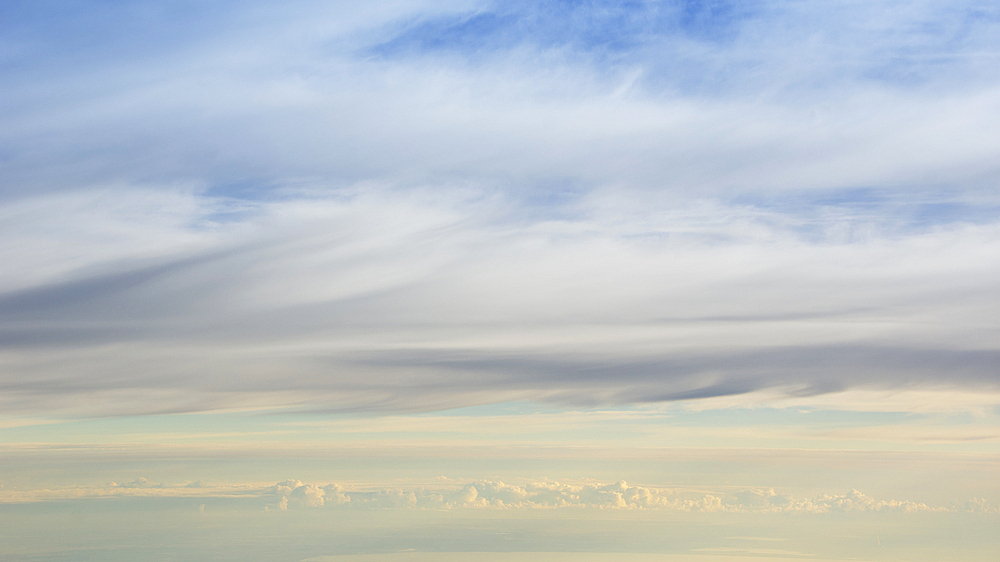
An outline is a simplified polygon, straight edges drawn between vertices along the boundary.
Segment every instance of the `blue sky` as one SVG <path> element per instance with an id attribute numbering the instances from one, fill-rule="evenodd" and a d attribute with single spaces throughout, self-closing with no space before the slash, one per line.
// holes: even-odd
<path id="1" fill-rule="evenodd" d="M 218 505 L 234 517 L 276 517 L 275 512 L 319 507 L 331 523 L 355 506 L 372 525 L 385 516 L 409 530 L 411 515 L 381 515 L 366 498 L 416 498 L 444 524 L 438 550 L 463 552 L 452 510 L 470 510 L 508 532 L 499 519 L 597 517 L 628 527 L 632 510 L 653 518 L 709 518 L 733 531 L 669 553 L 678 562 L 724 555 L 880 559 L 955 559 L 957 533 L 922 552 L 915 545 L 923 527 L 987 529 L 1000 503 L 995 477 L 1000 429 L 1000 301 L 995 297 L 1000 275 L 1000 7 L 982 1 L 510 2 L 391 0 L 372 2 L 164 2 L 82 1 L 3 2 L 0 9 L 0 421 L 0 490 L 0 517 L 43 535 L 66 509 L 100 510 L 109 497 L 124 513 Z M 757 514 L 777 541 L 783 516 L 804 517 L 805 543 L 784 550 L 734 546 L 739 517 Z M 861 536 L 869 516 L 906 533 L 904 550 L 842 549 L 820 539 L 831 512 L 846 535 Z M 80 557 L 101 524 L 68 532 L 65 545 L 42 552 L 26 541 L 0 555 L 28 560 Z M 326 542 L 305 532 L 300 557 L 390 554 Z M 982 533 L 961 558 L 986 560 L 996 541 Z M 190 530 L 206 510 L 171 511 Z M 621 542 L 586 543 L 577 550 L 615 553 Z M 555 493 L 570 511 L 538 516 Z M 105 544 L 92 559 L 110 559 L 125 546 Z M 509 514 L 499 497 L 521 498 Z"/>

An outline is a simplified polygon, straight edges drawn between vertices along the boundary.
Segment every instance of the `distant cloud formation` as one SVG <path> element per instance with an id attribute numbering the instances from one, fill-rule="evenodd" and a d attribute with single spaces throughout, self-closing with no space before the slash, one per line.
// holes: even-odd
<path id="1" fill-rule="evenodd" d="M 173 498 L 197 501 L 200 511 L 206 499 L 234 501 L 230 508 L 239 506 L 274 511 L 318 508 L 355 509 L 578 509 L 657 510 L 699 513 L 811 514 L 840 513 L 957 513 L 1000 514 L 1000 509 L 983 499 L 957 500 L 948 505 L 933 506 L 922 502 L 876 499 L 856 490 L 840 494 L 823 494 L 810 498 L 804 498 L 766 488 L 735 488 L 714 490 L 637 486 L 621 481 L 614 483 L 563 483 L 545 480 L 510 484 L 498 481 L 474 481 L 463 484 L 402 487 L 385 487 L 374 485 L 311 484 L 296 480 L 287 480 L 271 486 L 250 483 L 202 485 L 196 488 L 183 485 L 151 485 L 141 478 L 138 484 L 32 490 L 0 490 L 0 503 L 24 503 L 102 498 Z"/>
<path id="2" fill-rule="evenodd" d="M 345 491 L 343 487 L 335 484 L 322 487 L 289 480 L 267 491 L 280 499 L 267 507 L 281 509 L 338 505 L 349 505 L 353 507 L 449 509 L 454 508 L 548 509 L 562 508 L 627 509 L 652 509 L 691 512 L 773 513 L 890 512 L 912 513 L 921 512 L 971 511 L 986 513 L 998 512 L 980 501 L 973 500 L 956 507 L 931 507 L 923 503 L 894 500 L 877 500 L 855 490 L 843 495 L 822 495 L 812 499 L 797 499 L 787 494 L 778 494 L 772 489 L 748 489 L 731 492 L 697 493 L 683 490 L 632 486 L 623 481 L 611 484 L 590 484 L 576 485 L 545 481 L 530 482 L 521 486 L 487 481 L 466 484 L 456 491 L 391 489 L 359 492 Z"/>
<path id="3" fill-rule="evenodd" d="M 132 488 L 139 489 L 157 488 L 161 489 L 164 488 L 163 483 L 155 484 L 145 478 L 141 477 L 131 482 L 121 484 L 114 482 L 109 483 L 109 487 L 114 488 L 124 488 L 128 489 Z"/>
<path id="4" fill-rule="evenodd" d="M 1000 12 L 994 2 L 564 2 L 390 1 L 361 4 L 298 0 L 284 3 L 224 2 L 209 6 L 66 3 L 59 12 L 21 3 L 5 8 L 0 144 L 0 410 L 12 416 L 102 416 L 263 408 L 345 411 L 416 411 L 516 400 L 591 405 L 701 399 L 776 389 L 800 397 L 853 389 L 1000 389 L 998 328 L 1000 268 L 1000 136 Z"/>

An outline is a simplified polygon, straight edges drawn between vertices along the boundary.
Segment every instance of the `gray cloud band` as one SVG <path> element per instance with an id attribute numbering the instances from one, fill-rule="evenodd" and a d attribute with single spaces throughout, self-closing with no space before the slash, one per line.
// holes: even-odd
<path id="1" fill-rule="evenodd" d="M 65 269 L 0 294 L 0 386 L 7 411 L 74 411 L 94 414 L 187 411 L 243 405 L 346 409 L 423 409 L 517 398 L 583 404 L 670 401 L 739 394 L 775 387 L 803 396 L 859 387 L 897 388 L 915 384 L 996 389 L 1000 381 L 992 287 L 1000 274 L 992 262 L 979 260 L 997 247 L 995 225 L 965 225 L 866 242 L 810 241 L 739 206 L 645 224 L 644 228 L 686 231 L 709 216 L 737 214 L 694 236 L 634 237 L 603 211 L 581 212 L 555 223 L 512 221 L 495 201 L 409 194 L 406 202 L 370 191 L 343 200 L 315 198 L 261 206 L 257 215 L 207 231 L 182 224 L 167 228 L 167 238 L 189 239 L 161 256 L 143 256 L 143 244 L 128 245 L 112 259 L 94 255 L 84 267 L 64 268 L 74 257 L 57 245 L 49 247 L 49 267 Z M 94 228 L 110 224 L 66 215 L 80 232 L 84 251 L 102 247 L 85 239 Z M 748 236 L 733 228 L 741 222 L 762 230 Z M 106 399 L 111 393 L 119 397 L 110 411 Z M 654 201 L 643 217 L 656 217 Z M 14 255 L 28 263 L 35 255 Z"/>

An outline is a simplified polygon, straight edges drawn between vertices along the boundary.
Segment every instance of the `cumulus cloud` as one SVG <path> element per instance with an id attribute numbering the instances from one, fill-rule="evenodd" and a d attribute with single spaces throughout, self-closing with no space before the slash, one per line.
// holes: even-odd
<path id="1" fill-rule="evenodd" d="M 316 507 L 341 504 L 348 502 L 350 498 L 342 493 L 342 488 L 338 485 L 332 484 L 321 487 L 313 484 L 304 484 L 300 481 L 294 480 L 287 480 L 279 483 L 265 491 L 264 496 L 279 498 L 273 506 L 281 510 L 285 510 L 289 508 Z"/>
<path id="2" fill-rule="evenodd" d="M 355 508 L 407 508 L 440 509 L 471 508 L 534 509 L 574 508 L 579 509 L 647 509 L 702 513 L 763 513 L 812 514 L 841 513 L 906 513 L 941 512 L 1000 513 L 985 500 L 975 499 L 956 503 L 952 506 L 932 506 L 925 503 L 906 500 L 878 500 L 854 489 L 844 494 L 824 494 L 811 498 L 800 498 L 768 488 L 708 491 L 630 485 L 623 481 L 607 484 L 571 484 L 548 481 L 532 481 L 516 485 L 495 481 L 469 482 L 458 489 L 424 488 L 408 489 L 394 488 L 360 491 L 346 490 L 338 485 L 316 486 L 290 480 L 268 490 L 264 496 L 278 500 L 268 505 L 279 509 L 317 507 L 328 505 Z M 336 501 L 324 503 L 323 494 L 332 492 L 336 494 Z"/>
<path id="3" fill-rule="evenodd" d="M 999 514 L 1000 509 L 981 498 L 953 502 L 949 505 L 934 505 L 908 500 L 876 499 L 854 489 L 844 493 L 825 493 L 812 497 L 800 497 L 770 488 L 700 489 L 635 485 L 622 481 L 611 483 L 571 483 L 542 480 L 526 480 L 515 483 L 485 480 L 449 485 L 425 485 L 406 487 L 389 487 L 372 484 L 305 483 L 297 480 L 286 480 L 273 485 L 250 483 L 205 484 L 196 489 L 183 485 L 154 485 L 141 478 L 131 485 L 82 486 L 31 490 L 0 490 L 0 503 L 23 503 L 75 499 L 129 497 L 162 498 L 187 498 L 192 501 L 212 498 L 231 500 L 268 511 L 324 509 L 535 509 L 660 510 L 693 513 L 807 514 L 914 513 L 952 513 Z"/>
<path id="4" fill-rule="evenodd" d="M 277 502 L 270 505 L 279 509 L 314 507 L 329 505 L 356 508 L 408 508 L 441 509 L 468 508 L 535 509 L 573 508 L 580 509 L 648 509 L 703 513 L 769 513 L 808 514 L 843 513 L 909 513 L 934 512 L 1000 513 L 985 500 L 975 499 L 956 503 L 952 506 L 932 506 L 925 503 L 906 500 L 878 500 L 854 489 L 844 494 L 824 494 L 811 498 L 800 498 L 768 488 L 708 491 L 630 485 L 623 481 L 607 484 L 572 484 L 547 481 L 532 481 L 516 485 L 497 481 L 481 481 L 468 483 L 457 489 L 425 488 L 407 489 L 395 488 L 359 491 L 346 490 L 338 485 L 316 486 L 291 480 L 268 490 L 265 497 L 277 496 Z M 336 502 L 323 503 L 323 493 L 336 493 Z"/>
<path id="5" fill-rule="evenodd" d="M 286 481 L 266 490 L 263 495 L 269 502 L 267 508 L 280 510 L 336 506 L 355 508 L 397 509 L 402 508 L 435 509 L 473 508 L 534 509 L 574 508 L 581 509 L 649 509 L 709 513 L 719 512 L 742 513 L 845 513 L 886 512 L 907 513 L 961 511 L 981 513 L 997 512 L 983 500 L 971 500 L 955 507 L 931 506 L 924 503 L 902 500 L 876 500 L 856 490 L 840 495 L 825 494 L 809 499 L 776 493 L 774 489 L 751 488 L 735 491 L 698 492 L 682 489 L 634 486 L 622 481 L 609 484 L 570 484 L 548 481 L 533 481 L 517 485 L 496 481 L 470 482 L 457 489 L 427 488 L 389 488 L 351 491 L 335 484 L 322 486 L 294 481 Z"/>
<path id="6" fill-rule="evenodd" d="M 110 487 L 147 489 L 150 488 L 164 488 L 163 483 L 155 484 L 142 476 L 133 481 L 119 484 L 114 482 L 109 483 Z"/>

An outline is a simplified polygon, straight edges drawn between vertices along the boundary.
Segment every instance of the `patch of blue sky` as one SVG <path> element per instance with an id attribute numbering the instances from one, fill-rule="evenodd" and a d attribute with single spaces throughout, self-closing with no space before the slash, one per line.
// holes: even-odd
<path id="1" fill-rule="evenodd" d="M 19 56 L 0 59 L 4 71 L 34 74 L 72 67 L 86 67 L 111 61 L 122 63 L 137 62 L 147 57 L 173 50 L 198 38 L 206 38 L 218 33 L 229 20 L 231 3 L 179 1 L 161 2 L 126 0 L 111 1 L 57 0 L 4 2 L 0 8 L 0 33 L 7 43 L 16 45 Z"/>
<path id="2" fill-rule="evenodd" d="M 965 86 L 985 81 L 992 82 L 998 78 L 997 63 L 1000 59 L 1000 51 L 969 49 L 960 44 L 953 46 L 942 46 L 941 50 L 924 48 L 911 50 L 905 49 L 887 54 L 882 58 L 875 59 L 872 64 L 867 65 L 861 76 L 871 81 L 906 89 L 939 82 L 943 75 L 953 75 L 955 69 L 965 69 L 961 81 Z"/>
<path id="3" fill-rule="evenodd" d="M 524 45 L 547 49 L 564 48 L 592 53 L 623 54 L 666 37 L 679 36 L 713 42 L 723 42 L 734 38 L 740 22 L 754 13 L 755 2 L 699 1 L 686 0 L 661 2 L 651 1 L 614 2 L 606 1 L 557 0 L 546 2 L 522 2 L 497 4 L 475 12 L 414 21 L 393 38 L 372 48 L 372 52 L 385 56 L 392 56 L 446 52 L 465 54 L 488 53 Z"/>
<path id="4" fill-rule="evenodd" d="M 840 21 L 822 22 L 814 29 L 827 45 L 825 51 L 830 58 L 819 62 L 829 69 L 850 74 L 857 72 L 857 77 L 875 83 L 908 89 L 931 83 L 956 82 L 965 86 L 984 79 L 995 80 L 997 76 L 995 61 L 1000 52 L 997 31 L 1000 26 L 1000 12 L 994 3 L 973 1 L 958 3 L 933 3 L 918 5 L 873 3 L 853 17 L 846 17 Z M 962 77 L 955 81 L 956 73 Z"/>
<path id="5" fill-rule="evenodd" d="M 954 202 L 939 202 L 935 203 L 924 203 L 914 205 L 911 211 L 909 224 L 915 228 L 929 228 L 947 224 L 962 223 L 987 224 L 996 221 L 1000 214 L 1000 206 L 994 205 L 988 206 Z"/>
<path id="6" fill-rule="evenodd" d="M 520 46 L 580 54 L 606 63 L 642 64 L 651 74 L 677 74 L 679 69 L 691 66 L 679 79 L 690 79 L 719 63 L 729 70 L 717 74 L 718 81 L 731 73 L 754 74 L 756 65 L 773 58 L 782 59 L 802 49 L 827 44 L 820 52 L 841 52 L 816 65 L 829 71 L 837 59 L 849 60 L 862 56 L 860 71 L 875 79 L 908 80 L 940 74 L 942 65 L 954 65 L 971 56 L 995 55 L 1000 11 L 993 2 L 931 3 L 929 8 L 877 4 L 866 7 L 833 4 L 804 10 L 794 3 L 673 0 L 664 1 L 552 0 L 544 2 L 497 2 L 471 12 L 411 16 L 394 24 L 396 35 L 362 51 L 390 58 L 447 53 L 472 58 L 501 53 Z M 0 58 L 6 72 L 38 73 L 71 66 L 84 68 L 109 61 L 127 65 L 154 54 L 184 49 L 202 39 L 216 40 L 229 31 L 249 31 L 256 3 L 237 13 L 232 2 L 63 1 L 7 2 L 0 9 L 0 31 L 9 54 Z M 707 50 L 676 49 L 677 41 L 704 44 Z M 297 5 L 286 8 L 291 14 L 303 7 Z"/>
<path id="7" fill-rule="evenodd" d="M 518 49 L 558 53 L 555 61 L 583 60 L 606 72 L 637 66 L 645 72 L 640 82 L 650 90 L 705 95 L 719 93 L 747 94 L 747 89 L 822 90 L 833 83 L 872 82 L 907 88 L 960 75 L 959 85 L 996 76 L 996 65 L 982 64 L 997 58 L 998 9 L 980 2 L 921 6 L 875 4 L 863 7 L 835 4 L 805 9 L 791 2 L 668 1 L 664 2 L 551 1 L 539 3 L 502 3 L 471 12 L 410 20 L 390 39 L 364 50 L 365 56 L 375 55 L 390 59 L 445 56 L 479 62 Z"/>
<path id="8" fill-rule="evenodd" d="M 282 200 L 281 189 L 283 185 L 277 183 L 273 178 L 265 177 L 245 177 L 241 178 L 222 178 L 218 181 L 210 183 L 201 193 L 204 197 L 262 202 Z M 224 208 L 220 210 L 224 215 L 229 210 Z"/>
<path id="9" fill-rule="evenodd" d="M 883 234 L 911 234 L 959 224 L 990 224 L 1000 215 L 1000 205 L 988 202 L 961 200 L 960 195 L 941 190 L 908 191 L 895 189 L 857 188 L 842 189 L 784 192 L 779 195 L 766 195 L 759 193 L 746 193 L 732 199 L 734 204 L 745 205 L 762 211 L 775 213 L 789 222 L 782 224 L 809 240 L 820 240 L 826 237 L 831 228 L 842 228 L 852 225 L 860 229 L 874 229 Z"/>
<path id="10" fill-rule="evenodd" d="M 532 181 L 522 181 L 505 188 L 505 195 L 515 204 L 516 212 L 508 218 L 513 221 L 522 224 L 554 220 L 579 220 L 581 216 L 578 205 L 593 187 L 575 178 L 559 177 L 551 178 L 539 178 Z"/>

